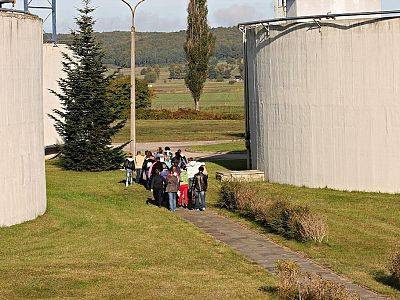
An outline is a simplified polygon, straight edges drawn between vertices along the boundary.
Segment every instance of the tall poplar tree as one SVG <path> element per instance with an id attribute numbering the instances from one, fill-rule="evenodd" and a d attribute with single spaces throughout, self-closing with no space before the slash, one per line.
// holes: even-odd
<path id="1" fill-rule="evenodd" d="M 200 101 L 204 86 L 208 76 L 209 62 L 215 47 L 215 38 L 212 34 L 207 21 L 208 9 L 206 0 L 190 0 L 188 7 L 188 22 L 187 35 L 185 49 L 188 67 L 185 82 L 191 93 L 194 100 L 196 110 L 200 110 Z"/>
<path id="2" fill-rule="evenodd" d="M 63 69 L 67 77 L 58 81 L 62 93 L 52 92 L 59 97 L 62 106 L 61 110 L 54 110 L 54 115 L 50 116 L 56 121 L 55 127 L 64 140 L 61 152 L 60 162 L 63 168 L 70 170 L 83 171 L 98 171 L 115 169 L 119 167 L 124 158 L 122 147 L 115 149 L 111 147 L 112 137 L 125 125 L 126 120 L 120 121 L 121 110 L 114 108 L 112 102 L 107 101 L 107 88 L 111 78 L 105 75 L 106 69 L 102 63 L 104 55 L 100 45 L 94 37 L 93 25 L 96 23 L 91 15 L 94 10 L 90 5 L 90 0 L 83 0 L 83 8 L 79 9 L 80 15 L 76 20 L 79 30 L 72 32 L 73 41 L 70 47 L 73 53 L 71 56 L 64 54 Z"/>

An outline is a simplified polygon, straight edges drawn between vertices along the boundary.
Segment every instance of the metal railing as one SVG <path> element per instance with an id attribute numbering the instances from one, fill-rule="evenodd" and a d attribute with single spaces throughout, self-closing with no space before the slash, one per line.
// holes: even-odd
<path id="1" fill-rule="evenodd" d="M 400 10 L 390 10 L 388 11 L 376 11 L 368 12 L 346 13 L 333 14 L 317 15 L 302 16 L 294 17 L 289 17 L 269 19 L 250 22 L 241 23 L 237 26 L 240 28 L 245 28 L 250 26 L 261 25 L 268 25 L 272 23 L 275 23 L 289 21 L 317 20 L 326 20 L 339 18 L 344 17 L 348 17 L 371 16 L 375 16 L 379 17 L 383 16 L 388 17 L 400 17 Z"/>
<path id="2" fill-rule="evenodd" d="M 25 11 L 21 10 L 14 9 L 10 8 L 4 8 L 0 7 L 0 11 L 9 12 L 25 13 Z"/>
<path id="3" fill-rule="evenodd" d="M 24 13 L 31 14 L 31 10 L 45 10 L 49 11 L 49 13 L 45 19 L 44 17 L 44 23 L 51 15 L 52 27 L 52 41 L 55 45 L 57 42 L 57 12 L 56 10 L 57 0 L 47 0 L 45 1 L 49 4 L 43 5 L 34 5 L 35 0 L 24 0 L 24 9 L 22 10 L 14 9 L 14 6 L 16 2 L 16 0 L 0 0 L 0 11 Z M 2 8 L 2 4 L 11 4 L 9 3 L 13 4 L 13 8 Z"/>

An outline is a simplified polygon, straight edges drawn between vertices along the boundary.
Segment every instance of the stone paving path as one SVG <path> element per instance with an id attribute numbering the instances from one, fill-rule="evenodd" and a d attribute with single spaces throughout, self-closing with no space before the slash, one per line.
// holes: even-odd
<path id="1" fill-rule="evenodd" d="M 319 274 L 322 278 L 335 281 L 345 285 L 348 289 L 356 292 L 360 295 L 361 299 L 388 299 L 373 292 L 335 274 L 331 271 L 320 266 L 315 263 L 284 247 L 280 246 L 258 233 L 242 226 L 232 220 L 208 211 L 202 213 L 184 210 L 179 210 L 178 215 L 197 226 L 216 239 L 230 246 L 235 250 L 263 267 L 273 274 L 275 270 L 276 261 L 284 259 L 295 261 L 300 265 L 303 271 Z"/>
<path id="2" fill-rule="evenodd" d="M 136 146 L 137 150 L 143 151 L 145 150 L 149 150 L 153 151 L 157 149 L 160 147 L 164 148 L 168 146 L 172 148 L 174 150 L 181 148 L 183 151 L 185 147 L 196 146 L 213 145 L 229 143 L 234 142 L 239 140 L 216 140 L 214 141 L 193 141 L 171 142 L 155 142 L 137 143 Z M 120 146 L 123 144 L 114 143 L 113 146 L 118 147 L 116 146 Z M 128 150 L 129 148 L 130 147 L 126 146 L 125 150 Z"/>
<path id="3" fill-rule="evenodd" d="M 215 145 L 220 144 L 231 143 L 239 140 L 218 140 L 216 141 L 195 141 L 173 142 L 159 142 L 137 143 L 136 147 L 138 151 L 152 150 L 153 151 L 160 147 L 164 148 L 167 146 L 171 147 L 172 151 L 177 151 L 175 150 L 181 149 L 183 153 L 187 158 L 192 157 L 196 159 L 204 160 L 208 161 L 239 160 L 247 159 L 247 153 L 226 153 L 204 152 L 189 152 L 185 149 L 192 146 Z M 120 146 L 123 144 L 114 143 L 113 146 L 116 147 Z M 125 151 L 129 151 L 129 145 L 124 148 Z"/>

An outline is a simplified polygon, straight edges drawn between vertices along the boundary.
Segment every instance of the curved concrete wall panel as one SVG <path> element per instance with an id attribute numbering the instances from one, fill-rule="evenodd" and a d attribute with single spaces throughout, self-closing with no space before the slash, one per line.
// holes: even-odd
<path id="1" fill-rule="evenodd" d="M 42 23 L 40 19 L 29 15 L 16 13 L 0 12 L 0 163 L 0 226 L 8 226 L 31 220 L 44 213 L 46 208 L 46 193 L 44 163 L 43 128 L 43 107 L 42 96 L 43 92 L 42 79 Z"/>
<path id="2" fill-rule="evenodd" d="M 61 109 L 61 104 L 57 96 L 56 96 L 48 90 L 53 90 L 57 92 L 61 92 L 57 81 L 61 78 L 65 78 L 65 74 L 63 71 L 63 53 L 71 55 L 72 54 L 68 47 L 60 44 L 56 46 L 52 44 L 45 44 L 43 47 L 43 89 L 44 117 L 44 146 L 51 146 L 63 143 L 62 139 L 57 132 L 54 126 L 54 120 L 47 115 L 52 114 L 54 109 Z"/>
<path id="3" fill-rule="evenodd" d="M 268 179 L 273 182 L 320 188 L 326 187 L 343 190 L 375 191 L 395 193 L 400 192 L 400 41 L 400 19 L 380 20 L 347 20 L 320 22 L 321 28 L 314 23 L 291 24 L 286 26 L 271 26 L 269 38 L 266 28 L 247 29 L 247 81 L 250 128 L 252 168 L 264 170 Z"/>

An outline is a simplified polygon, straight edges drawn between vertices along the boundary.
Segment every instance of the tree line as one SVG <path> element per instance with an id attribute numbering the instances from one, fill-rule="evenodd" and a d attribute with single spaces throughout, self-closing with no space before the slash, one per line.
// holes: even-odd
<path id="1" fill-rule="evenodd" d="M 155 65 L 168 66 L 174 64 L 186 64 L 186 58 L 183 46 L 186 40 L 186 31 L 180 31 L 178 32 L 140 32 L 137 34 L 136 55 L 136 61 L 138 66 L 144 66 Z M 105 52 L 104 61 L 105 64 L 121 67 L 130 67 L 130 32 L 117 31 L 111 32 L 95 33 L 95 37 L 100 41 Z M 236 27 L 224 28 L 213 28 L 211 31 L 216 40 L 213 57 L 218 60 L 222 60 L 237 59 L 242 58 L 242 34 Z M 59 34 L 59 43 L 71 44 L 73 37 L 69 34 Z M 49 35 L 45 34 L 45 40 L 49 39 Z"/>
<path id="2" fill-rule="evenodd" d="M 79 29 L 69 34 L 67 42 L 74 55 L 64 54 L 63 69 L 67 77 L 58 79 L 60 92 L 52 91 L 60 100 L 61 109 L 55 109 L 50 116 L 55 122 L 55 128 L 65 142 L 60 147 L 59 164 L 65 169 L 79 171 L 97 171 L 118 169 L 124 159 L 123 146 L 111 147 L 112 137 L 124 127 L 128 119 L 127 110 L 131 104 L 130 100 L 131 88 L 130 78 L 116 74 L 106 75 L 108 69 L 104 63 L 107 55 L 114 51 L 105 51 L 105 47 L 101 47 L 101 39 L 94 33 L 93 26 L 95 22 L 92 15 L 95 9 L 91 6 L 91 0 L 82 0 L 83 7 L 79 9 L 79 16 L 76 20 Z M 188 28 L 185 34 L 186 38 L 183 47 L 187 63 L 185 82 L 191 92 L 195 105 L 196 111 L 200 110 L 200 102 L 206 80 L 209 75 L 210 60 L 214 52 L 216 39 L 208 24 L 207 17 L 208 13 L 207 0 L 190 0 L 188 7 Z M 137 80 L 136 84 L 138 89 L 136 93 L 137 104 L 136 108 L 147 108 L 151 106 L 152 93 L 146 80 Z M 142 70 L 144 76 L 153 79 L 158 78 L 161 69 L 155 64 Z M 117 48 L 115 53 L 120 53 Z"/>

